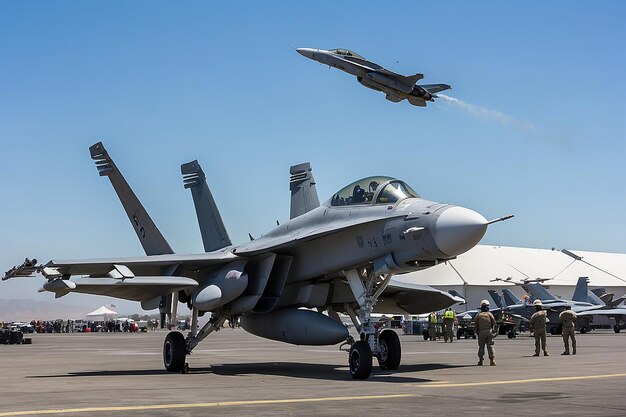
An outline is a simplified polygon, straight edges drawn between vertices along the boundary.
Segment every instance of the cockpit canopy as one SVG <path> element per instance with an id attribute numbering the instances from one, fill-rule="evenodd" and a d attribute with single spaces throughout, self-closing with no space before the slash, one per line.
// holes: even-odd
<path id="1" fill-rule="evenodd" d="M 392 204 L 397 202 L 406 198 L 419 198 L 419 195 L 410 187 L 402 181 L 390 177 L 380 176 L 372 176 L 357 181 L 345 187 L 333 195 L 330 202 L 332 206 L 364 205 L 369 204 Z"/>
<path id="2" fill-rule="evenodd" d="M 346 49 L 333 49 L 329 51 L 335 54 L 347 56 L 352 57 L 354 57 L 365 60 L 365 58 L 354 52 Z"/>

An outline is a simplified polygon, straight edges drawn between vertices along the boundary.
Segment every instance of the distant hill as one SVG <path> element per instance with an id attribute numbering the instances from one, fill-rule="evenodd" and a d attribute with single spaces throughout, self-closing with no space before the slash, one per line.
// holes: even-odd
<path id="1" fill-rule="evenodd" d="M 16 321 L 21 320 L 25 321 L 38 320 L 72 319 L 85 318 L 86 314 L 98 307 L 91 308 L 85 306 L 69 305 L 64 303 L 60 303 L 19 299 L 8 300 L 0 299 L 0 321 Z"/>

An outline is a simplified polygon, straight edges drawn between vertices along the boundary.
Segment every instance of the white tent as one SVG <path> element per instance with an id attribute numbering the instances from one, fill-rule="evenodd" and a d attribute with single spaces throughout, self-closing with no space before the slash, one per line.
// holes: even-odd
<path id="1" fill-rule="evenodd" d="M 113 319 L 117 316 L 117 312 L 110 309 L 105 306 L 103 306 L 92 312 L 87 314 L 87 319 L 94 321 L 104 321 L 108 320 Z"/>
<path id="2" fill-rule="evenodd" d="M 553 249 L 539 249 L 479 245 L 455 259 L 421 271 L 395 276 L 393 280 L 429 285 L 444 291 L 454 289 L 467 299 L 467 309 L 475 308 L 483 298 L 489 299 L 487 290 L 508 287 L 521 298 L 525 293 L 521 287 L 515 286 L 512 282 L 520 282 L 525 279 L 548 278 L 543 284 L 557 297 L 568 299 L 573 295 L 574 288 L 579 277 L 589 277 L 589 289 L 603 288 L 619 297 L 626 292 L 626 254 L 591 252 L 574 250 L 565 252 Z M 505 281 L 495 280 L 497 278 Z"/>

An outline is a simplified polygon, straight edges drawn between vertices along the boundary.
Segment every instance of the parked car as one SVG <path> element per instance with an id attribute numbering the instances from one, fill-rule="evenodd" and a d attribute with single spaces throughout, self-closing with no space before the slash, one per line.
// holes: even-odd
<path id="1" fill-rule="evenodd" d="M 14 329 L 6 329 L 2 328 L 4 329 L 0 329 L 0 344 L 21 344 L 24 338 L 23 334 L 20 330 Z"/>

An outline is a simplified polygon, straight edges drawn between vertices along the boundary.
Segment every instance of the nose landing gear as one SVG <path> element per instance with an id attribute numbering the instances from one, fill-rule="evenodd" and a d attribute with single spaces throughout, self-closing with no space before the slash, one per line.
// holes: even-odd
<path id="1" fill-rule="evenodd" d="M 378 298 L 387 286 L 392 275 L 391 273 L 380 275 L 364 269 L 360 273 L 356 270 L 345 271 L 345 274 L 358 306 L 354 309 L 354 305 L 345 305 L 344 307 L 360 335 L 360 340 L 352 343 L 349 352 L 349 363 L 351 376 L 355 379 L 367 379 L 371 375 L 372 367 L 372 357 L 376 357 L 382 370 L 397 370 L 401 360 L 401 346 L 397 332 L 388 329 L 381 332 L 378 323 L 373 323 L 371 317 L 372 310 Z"/>

